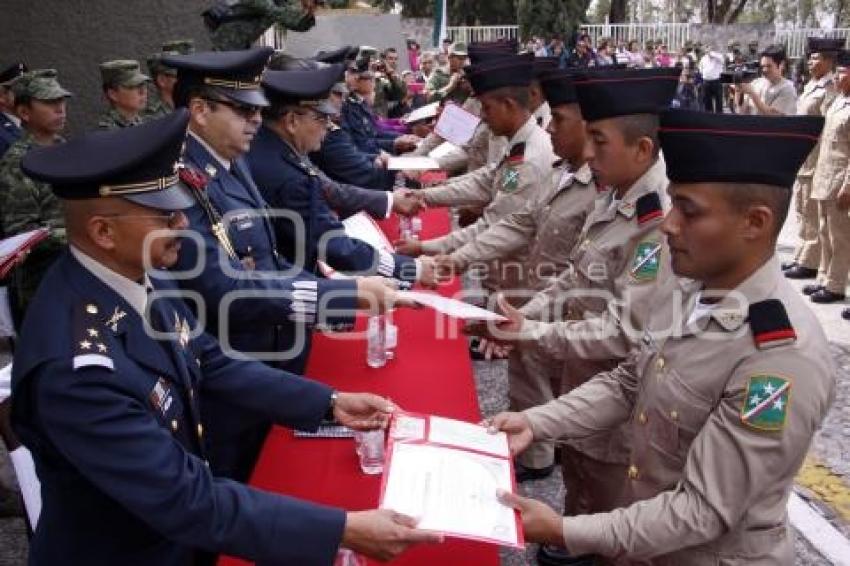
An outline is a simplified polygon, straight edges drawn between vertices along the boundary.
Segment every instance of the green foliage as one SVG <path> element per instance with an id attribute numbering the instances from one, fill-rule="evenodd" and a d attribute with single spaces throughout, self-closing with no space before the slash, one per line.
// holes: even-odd
<path id="1" fill-rule="evenodd" d="M 565 38 L 570 38 L 580 23 L 584 21 L 590 0 L 518 0 L 518 23 L 520 27 L 520 36 L 529 37 L 533 35 L 542 36 L 549 36 L 555 33 L 561 34 Z"/>

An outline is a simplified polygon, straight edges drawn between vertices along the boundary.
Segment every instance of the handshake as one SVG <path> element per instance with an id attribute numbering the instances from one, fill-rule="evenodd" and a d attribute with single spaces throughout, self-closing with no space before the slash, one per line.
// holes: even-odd
<path id="1" fill-rule="evenodd" d="M 413 216 L 427 208 L 427 204 L 422 194 L 414 190 L 403 188 L 394 191 L 392 200 L 393 204 L 392 208 L 394 213 L 404 216 Z"/>

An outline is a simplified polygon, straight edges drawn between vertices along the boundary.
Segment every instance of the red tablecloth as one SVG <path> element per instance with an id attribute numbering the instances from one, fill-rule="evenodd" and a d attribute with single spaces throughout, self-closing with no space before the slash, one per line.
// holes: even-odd
<path id="1" fill-rule="evenodd" d="M 429 309 L 405 310 L 395 312 L 395 321 L 399 329 L 399 340 L 394 359 L 383 368 L 373 369 L 366 365 L 366 339 L 342 340 L 328 336 L 316 336 L 306 374 L 344 391 L 367 391 L 388 396 L 404 409 L 477 422 L 480 414 L 466 341 L 460 333 L 458 321 L 438 323 L 436 314 Z M 351 439 L 295 439 L 290 431 L 275 427 L 270 434 L 251 480 L 253 486 L 351 510 L 376 508 L 379 499 L 380 477 L 361 474 Z M 499 564 L 496 546 L 448 538 L 443 545 L 415 547 L 393 563 L 401 565 L 482 566 Z M 450 228 L 448 212 L 434 209 L 423 214 L 423 239 L 447 233 Z M 398 233 L 397 220 L 391 219 L 380 224 L 392 241 Z M 460 289 L 456 281 L 440 290 L 443 294 L 452 295 Z M 245 565 L 241 560 L 222 559 L 220 566 Z M 357 329 L 363 331 L 364 321 L 359 319 Z M 282 541 L 282 544 L 297 544 L 297 541 Z"/>

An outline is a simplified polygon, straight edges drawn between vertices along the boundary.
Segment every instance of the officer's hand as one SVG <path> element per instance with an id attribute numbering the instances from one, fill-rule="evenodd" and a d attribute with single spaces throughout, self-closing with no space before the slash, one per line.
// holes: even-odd
<path id="1" fill-rule="evenodd" d="M 365 393 L 339 393 L 334 408 L 334 417 L 340 424 L 356 430 L 370 430 L 386 428 L 390 418 L 395 410 L 394 406 L 389 400 L 373 394 Z"/>
<path id="2" fill-rule="evenodd" d="M 498 432 L 503 432 L 507 434 L 511 455 L 514 456 L 521 453 L 526 450 L 533 440 L 533 434 L 530 423 L 527 418 L 523 413 L 515 412 L 502 412 L 491 418 L 484 421 L 482 425 L 487 427 L 489 432 L 494 434 Z"/>
<path id="3" fill-rule="evenodd" d="M 431 289 L 436 289 L 437 286 L 441 281 L 438 276 L 435 264 L 433 258 L 426 256 L 420 256 L 417 260 L 419 267 L 419 275 L 418 282 L 424 287 Z"/>
<path id="4" fill-rule="evenodd" d="M 496 331 L 491 336 L 499 342 L 512 342 L 520 340 L 525 317 L 521 312 L 509 304 L 503 295 L 500 294 L 497 298 L 498 311 L 506 317 L 506 321 L 497 322 L 496 327 Z"/>
<path id="5" fill-rule="evenodd" d="M 519 511 L 522 519 L 524 535 L 527 541 L 564 547 L 563 526 L 562 517 L 546 504 L 535 499 L 527 498 L 502 490 L 498 490 L 497 495 L 500 502 Z"/>
<path id="6" fill-rule="evenodd" d="M 514 347 L 512 345 L 500 344 L 483 337 L 480 338 L 477 350 L 484 356 L 485 360 L 498 359 L 506 359 Z"/>
<path id="7" fill-rule="evenodd" d="M 382 151 L 375 157 L 375 166 L 379 168 L 385 169 L 387 168 L 390 156 L 387 152 Z"/>
<path id="8" fill-rule="evenodd" d="M 394 242 L 394 247 L 397 253 L 413 257 L 418 257 L 422 255 L 422 243 L 417 239 L 402 239 Z"/>
<path id="9" fill-rule="evenodd" d="M 409 300 L 400 298 L 397 292 L 397 284 L 392 280 L 379 276 L 363 277 L 357 279 L 357 309 L 367 310 L 372 313 L 382 313 L 391 308 L 398 307 L 416 307 L 416 304 Z"/>
<path id="10" fill-rule="evenodd" d="M 417 214 L 426 207 L 421 196 L 414 191 L 409 189 L 400 189 L 393 192 L 393 212 L 406 216 L 412 216 Z"/>
<path id="11" fill-rule="evenodd" d="M 836 200 L 836 208 L 841 211 L 845 211 L 850 210 L 850 190 L 843 190 L 838 192 Z"/>
<path id="12" fill-rule="evenodd" d="M 466 268 L 466 263 L 450 254 L 441 254 L 434 257 L 438 275 L 441 281 L 447 281 L 456 275 L 460 275 Z"/>
<path id="13" fill-rule="evenodd" d="M 398 556 L 413 544 L 426 543 L 443 543 L 443 535 L 419 530 L 415 528 L 417 523 L 415 519 L 390 510 L 369 510 L 371 511 L 351 512 L 347 513 L 345 526 L 341 545 L 358 553 L 383 562 L 390 561 Z"/>

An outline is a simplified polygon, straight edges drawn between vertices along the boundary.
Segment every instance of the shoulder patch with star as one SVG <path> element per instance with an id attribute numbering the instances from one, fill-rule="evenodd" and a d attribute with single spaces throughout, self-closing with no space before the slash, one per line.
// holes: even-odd
<path id="1" fill-rule="evenodd" d="M 741 410 L 741 421 L 748 427 L 764 431 L 780 431 L 784 428 L 787 417 L 790 402 L 791 380 L 774 375 L 764 374 L 749 376 L 744 404 Z"/>
<path id="2" fill-rule="evenodd" d="M 644 195 L 637 199 L 636 204 L 636 213 L 638 225 L 643 225 L 657 218 L 661 218 L 664 215 L 660 197 L 658 194 L 653 192 Z"/>
<path id="3" fill-rule="evenodd" d="M 748 311 L 750 327 L 757 347 L 761 350 L 768 349 L 796 342 L 797 335 L 788 317 L 787 312 L 782 302 L 777 299 L 770 299 L 751 304 Z"/>
<path id="4" fill-rule="evenodd" d="M 656 281 L 661 263 L 661 256 L 663 247 L 661 242 L 655 239 L 648 239 L 640 242 L 636 247 L 629 269 L 630 278 L 634 281 L 640 283 L 646 283 Z"/>
<path id="5" fill-rule="evenodd" d="M 87 367 L 102 367 L 114 371 L 114 364 L 105 335 L 99 307 L 95 303 L 79 304 L 75 311 L 73 319 L 73 355 L 72 363 L 74 371 Z"/>

